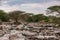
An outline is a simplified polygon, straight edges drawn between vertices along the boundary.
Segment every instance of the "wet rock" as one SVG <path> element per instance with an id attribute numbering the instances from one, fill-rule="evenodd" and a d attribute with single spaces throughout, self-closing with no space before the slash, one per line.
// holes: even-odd
<path id="1" fill-rule="evenodd" d="M 2 37 L 0 37 L 0 40 L 9 40 L 9 34 L 6 34 Z"/>
<path id="2" fill-rule="evenodd" d="M 0 30 L 0 37 L 4 35 L 6 33 L 4 31 Z"/>
<path id="3" fill-rule="evenodd" d="M 25 40 L 25 37 L 21 34 L 12 34 L 14 35 L 10 35 L 9 39 L 12 40 Z"/>

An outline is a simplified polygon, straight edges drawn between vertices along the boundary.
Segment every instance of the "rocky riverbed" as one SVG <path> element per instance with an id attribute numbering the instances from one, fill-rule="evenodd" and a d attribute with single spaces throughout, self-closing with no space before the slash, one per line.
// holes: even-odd
<path id="1" fill-rule="evenodd" d="M 39 26 L 33 26 L 27 25 L 25 26 L 21 24 L 19 25 L 0 25 L 0 40 L 60 40 L 60 28 L 55 28 L 51 26 L 41 26 L 43 25 Z"/>

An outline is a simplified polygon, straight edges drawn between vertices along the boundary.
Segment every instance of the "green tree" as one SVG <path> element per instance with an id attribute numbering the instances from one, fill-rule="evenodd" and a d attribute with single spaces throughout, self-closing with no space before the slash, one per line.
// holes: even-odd
<path id="1" fill-rule="evenodd" d="M 23 21 L 30 22 L 31 22 L 31 18 L 33 14 L 31 13 L 26 13 L 21 16 L 23 20 Z"/>
<path id="2" fill-rule="evenodd" d="M 8 21 L 8 14 L 2 10 L 0 10 L 0 20 L 3 21 Z"/>
<path id="3" fill-rule="evenodd" d="M 21 17 L 21 15 L 25 12 L 21 11 L 11 11 L 13 12 L 9 12 L 9 15 L 10 19 L 14 20 L 15 22 L 15 24 L 19 24 L 19 20 L 23 19 Z"/>
<path id="4" fill-rule="evenodd" d="M 50 10 L 50 13 L 55 12 L 59 13 L 56 15 L 59 16 L 60 16 L 60 6 L 53 6 L 46 8 Z M 60 20 L 59 22 L 60 18 L 60 17 L 52 17 L 53 21 L 53 23 L 57 23 L 60 24 Z"/>
<path id="5" fill-rule="evenodd" d="M 60 6 L 53 6 L 46 8 L 49 9 L 51 13 L 54 12 L 58 12 L 60 15 Z"/>

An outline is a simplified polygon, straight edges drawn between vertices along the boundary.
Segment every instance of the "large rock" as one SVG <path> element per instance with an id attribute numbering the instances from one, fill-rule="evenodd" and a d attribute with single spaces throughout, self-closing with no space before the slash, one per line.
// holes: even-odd
<path id="1" fill-rule="evenodd" d="M 9 34 L 6 34 L 2 37 L 0 37 L 0 40 L 9 40 Z"/>
<path id="2" fill-rule="evenodd" d="M 25 38 L 19 31 L 13 30 L 12 30 L 9 37 L 10 40 L 25 40 Z"/>
<path id="3" fill-rule="evenodd" d="M 4 35 L 6 33 L 4 31 L 0 30 L 0 37 Z"/>

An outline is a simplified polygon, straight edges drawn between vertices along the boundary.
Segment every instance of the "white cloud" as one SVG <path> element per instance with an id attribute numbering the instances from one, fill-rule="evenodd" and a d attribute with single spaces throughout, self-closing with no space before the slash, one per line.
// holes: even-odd
<path id="1" fill-rule="evenodd" d="M 30 8 L 28 7 L 37 8 L 47 8 L 51 6 L 58 5 L 60 5 L 60 1 L 51 1 L 53 2 L 41 3 L 30 3 L 26 4 L 28 3 L 24 4 L 21 4 L 22 7 L 25 7 Z"/>
<path id="2" fill-rule="evenodd" d="M 51 1 L 53 2 L 44 3 L 43 5 L 45 8 L 56 5 L 60 5 L 60 1 Z"/>
<path id="3" fill-rule="evenodd" d="M 25 10 L 29 12 L 32 12 L 37 13 L 35 12 L 39 13 L 42 12 L 40 13 L 44 13 L 47 8 L 51 6 L 58 5 L 60 5 L 60 2 L 58 1 L 54 1 L 46 3 L 39 4 L 41 3 L 35 3 L 31 4 L 33 3 L 27 4 L 21 4 L 20 8 L 21 6 L 21 9 Z"/>
<path id="4" fill-rule="evenodd" d="M 42 7 L 42 5 L 37 3 L 32 3 L 34 4 L 31 3 L 29 4 L 21 4 L 22 7 L 32 7 L 33 8 Z"/>
<path id="5" fill-rule="evenodd" d="M 15 5 L 11 6 L 7 4 L 4 4 L 0 6 L 0 9 L 5 11 L 8 12 L 15 10 L 19 10 L 19 7 L 16 7 L 20 5 Z"/>
<path id="6" fill-rule="evenodd" d="M 7 5 L 7 1 L 5 1 L 1 4 L 0 9 L 2 9 L 6 11 L 6 12 L 16 10 L 20 10 L 28 12 L 37 13 L 45 13 L 45 10 L 50 6 L 56 5 L 60 5 L 60 1 L 55 1 L 44 3 L 29 3 L 18 5 L 18 4 L 11 6 L 8 4 Z"/>

